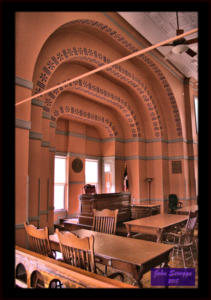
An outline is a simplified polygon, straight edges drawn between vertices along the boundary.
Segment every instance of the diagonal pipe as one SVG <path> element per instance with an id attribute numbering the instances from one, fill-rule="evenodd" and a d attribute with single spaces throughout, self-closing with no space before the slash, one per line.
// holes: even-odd
<path id="1" fill-rule="evenodd" d="M 108 68 L 114 65 L 125 61 L 135 57 L 144 53 L 146 53 L 154 49 L 176 40 L 192 34 L 198 32 L 198 27 L 187 32 L 169 39 L 158 43 L 149 47 L 142 49 L 122 58 L 116 60 L 110 63 L 104 65 L 100 67 L 80 75 L 76 77 L 57 85 L 46 90 L 40 93 L 34 95 L 23 100 L 22 100 L 15 104 L 15 106 L 17 106 L 35 98 L 37 98 L 52 91 L 70 83 L 98 72 Z"/>

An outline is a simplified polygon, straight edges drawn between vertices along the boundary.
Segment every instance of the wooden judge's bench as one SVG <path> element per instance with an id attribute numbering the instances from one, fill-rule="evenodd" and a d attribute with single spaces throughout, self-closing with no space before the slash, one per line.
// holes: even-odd
<path id="1" fill-rule="evenodd" d="M 143 202 L 138 204 L 131 203 L 131 194 L 128 192 L 121 192 L 117 193 L 113 193 L 95 194 L 97 193 L 82 194 L 79 196 L 80 206 L 80 211 L 77 218 L 70 218 L 60 219 L 60 224 L 55 226 L 62 230 L 69 230 L 86 229 L 91 230 L 93 222 L 93 209 L 99 210 L 108 209 L 114 210 L 118 208 L 117 225 L 117 234 L 122 235 L 127 235 L 126 226 L 125 228 L 124 222 L 129 221 L 133 219 L 142 218 L 150 215 L 159 214 L 160 212 L 160 205 L 151 203 L 151 204 Z"/>
<path id="2" fill-rule="evenodd" d="M 119 210 L 117 218 L 117 222 L 121 222 L 129 220 L 131 216 L 131 212 L 130 208 L 131 202 L 131 194 L 126 192 L 121 192 L 120 193 L 116 193 L 94 194 L 83 194 L 79 196 L 80 203 L 80 207 L 79 224 L 92 225 L 93 221 L 93 209 L 101 210 L 105 209 L 109 209 L 113 210 L 117 209 Z"/>

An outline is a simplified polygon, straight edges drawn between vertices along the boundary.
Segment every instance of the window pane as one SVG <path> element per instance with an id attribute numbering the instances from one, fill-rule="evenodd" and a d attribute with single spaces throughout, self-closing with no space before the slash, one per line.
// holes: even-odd
<path id="1" fill-rule="evenodd" d="M 66 159 L 64 158 L 55 158 L 55 175 L 54 179 L 55 183 L 65 183 L 66 179 Z"/>
<path id="2" fill-rule="evenodd" d="M 97 183 L 98 181 L 98 161 L 90 161 L 86 160 L 85 163 L 85 182 L 88 183 Z"/>
<path id="3" fill-rule="evenodd" d="M 54 209 L 64 209 L 64 185 L 55 185 L 54 188 Z"/>

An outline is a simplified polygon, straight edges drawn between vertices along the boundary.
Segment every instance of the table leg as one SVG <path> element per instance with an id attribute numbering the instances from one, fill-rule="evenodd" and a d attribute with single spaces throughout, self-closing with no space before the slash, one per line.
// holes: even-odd
<path id="1" fill-rule="evenodd" d="M 135 280 L 135 284 L 133 285 L 137 285 L 139 288 L 143 288 L 143 284 L 142 284 L 141 280 L 143 276 L 144 272 L 143 266 L 140 267 L 136 266 L 133 265 L 132 268 L 132 275 Z"/>
<path id="2" fill-rule="evenodd" d="M 161 238 L 163 230 L 164 229 L 158 229 L 156 233 L 157 239 L 156 241 L 159 242 L 161 242 Z"/>
<path id="3" fill-rule="evenodd" d="M 130 226 L 126 224 L 127 236 L 128 237 L 132 236 L 131 235 L 130 228 Z"/>
<path id="4" fill-rule="evenodd" d="M 164 262 L 164 264 L 163 268 L 170 268 L 168 262 L 169 264 L 170 258 L 170 253 L 169 253 Z"/>
<path id="5" fill-rule="evenodd" d="M 170 251 L 165 257 L 165 258 L 161 265 L 159 266 L 162 268 L 170 268 L 168 264 L 170 260 Z"/>

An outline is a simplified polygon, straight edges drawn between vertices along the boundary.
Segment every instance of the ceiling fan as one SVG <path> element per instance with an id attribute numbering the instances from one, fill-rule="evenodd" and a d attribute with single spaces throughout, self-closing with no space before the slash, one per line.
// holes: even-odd
<path id="1" fill-rule="evenodd" d="M 197 53 L 187 46 L 198 42 L 198 38 L 194 38 L 189 40 L 184 39 L 186 38 L 181 38 L 179 39 L 172 42 L 173 43 L 162 45 L 165 46 L 171 46 L 173 47 L 171 51 L 172 53 L 177 54 L 187 53 L 189 56 L 194 57 Z M 177 22 L 177 26 L 176 35 L 180 35 L 184 33 L 184 31 L 183 29 L 179 29 L 178 12 L 176 12 Z"/>

